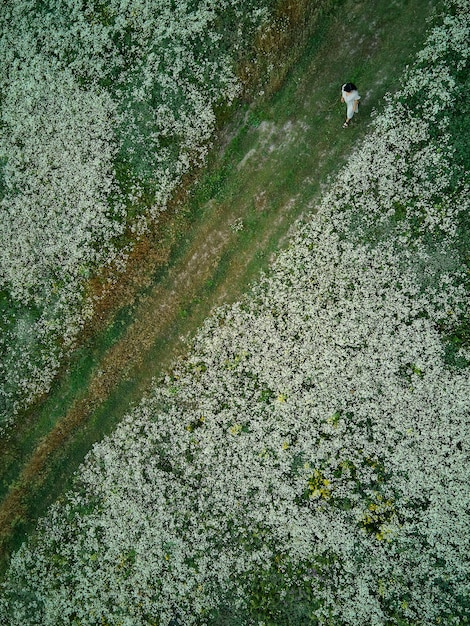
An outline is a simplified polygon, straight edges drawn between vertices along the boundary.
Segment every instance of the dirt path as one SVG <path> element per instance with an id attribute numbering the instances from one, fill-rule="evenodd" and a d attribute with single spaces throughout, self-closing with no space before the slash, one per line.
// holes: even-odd
<path id="1" fill-rule="evenodd" d="M 108 433 L 150 386 L 152 379 L 161 375 L 186 348 L 184 337 L 192 335 L 215 305 L 237 299 L 260 269 L 267 267 L 270 256 L 284 239 L 292 224 L 349 152 L 352 143 L 366 132 L 368 118 L 373 107 L 379 104 L 384 92 L 383 80 L 388 76 L 397 76 L 425 32 L 425 19 L 434 4 L 423 0 L 408 0 L 395 10 L 378 11 L 375 0 L 358 1 L 346 0 L 308 48 L 299 66 L 291 73 L 281 91 L 232 129 L 232 139 L 211 169 L 224 168 L 225 175 L 214 197 L 200 208 L 198 218 L 186 233 L 187 239 L 181 253 L 170 260 L 171 246 L 157 250 L 141 245 L 142 265 L 137 256 L 120 293 L 122 305 L 132 303 L 132 321 L 125 326 L 117 341 L 104 351 L 85 388 L 79 390 L 63 414 L 51 424 L 47 434 L 33 444 L 30 453 L 18 461 L 12 446 L 10 464 L 5 466 L 14 477 L 9 476 L 7 493 L 0 505 L 0 569 L 4 569 L 11 553 L 34 527 L 37 520 L 69 484 L 74 472 L 93 442 Z M 344 112 L 338 101 L 338 87 L 345 75 L 353 77 L 356 82 L 369 85 L 358 122 L 346 131 L 340 130 Z M 154 278 L 157 267 L 165 269 L 158 279 Z M 113 307 L 102 313 L 106 320 Z"/>

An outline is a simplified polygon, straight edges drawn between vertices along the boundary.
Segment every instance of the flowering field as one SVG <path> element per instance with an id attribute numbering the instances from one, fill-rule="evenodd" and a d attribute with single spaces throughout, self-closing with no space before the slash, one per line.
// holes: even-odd
<path id="1" fill-rule="evenodd" d="M 130 414 L 113 435 L 93 448 L 78 475 L 75 488 L 50 510 L 34 538 L 15 555 L 2 590 L 0 617 L 10 625 L 191 625 L 408 625 L 464 624 L 470 621 L 469 504 L 470 381 L 469 272 L 469 128 L 465 108 L 468 80 L 470 9 L 464 0 L 448 0 L 448 14 L 432 32 L 414 64 L 403 77 L 401 90 L 388 100 L 371 131 L 324 194 L 316 212 L 300 222 L 288 248 L 278 256 L 271 269 L 240 303 L 219 309 L 203 326 L 188 357 Z"/>
<path id="2" fill-rule="evenodd" d="M 203 163 L 215 127 L 217 107 L 230 105 L 242 87 L 235 74 L 236 65 L 270 15 L 273 0 L 207 0 L 203 2 L 160 0 L 151 3 L 140 0 L 101 2 L 10 0 L 4 3 L 0 15 L 0 101 L 1 113 L 0 136 L 0 322 L 1 326 L 0 425 L 49 386 L 63 356 L 94 309 L 86 293 L 87 278 L 104 263 L 125 264 L 126 248 L 166 206 L 171 194 L 191 167 Z"/>

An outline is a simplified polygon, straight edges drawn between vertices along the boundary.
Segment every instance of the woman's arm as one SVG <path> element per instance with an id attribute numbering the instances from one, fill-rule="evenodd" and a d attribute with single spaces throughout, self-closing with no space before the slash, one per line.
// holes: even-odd
<path id="1" fill-rule="evenodd" d="M 358 108 L 358 104 L 360 99 L 360 97 L 358 93 L 357 96 L 354 101 L 354 112 L 357 112 Z"/>

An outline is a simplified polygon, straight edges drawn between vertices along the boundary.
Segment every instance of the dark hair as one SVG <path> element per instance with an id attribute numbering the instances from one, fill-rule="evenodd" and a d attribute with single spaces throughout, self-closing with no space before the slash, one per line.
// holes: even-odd
<path id="1" fill-rule="evenodd" d="M 355 90 L 357 90 L 357 87 L 353 84 L 355 83 L 348 82 L 350 83 L 346 83 L 343 90 L 349 93 Z"/>

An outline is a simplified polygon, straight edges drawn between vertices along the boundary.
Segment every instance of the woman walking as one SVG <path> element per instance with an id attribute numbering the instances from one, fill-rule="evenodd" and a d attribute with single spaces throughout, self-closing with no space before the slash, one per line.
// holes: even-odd
<path id="1" fill-rule="evenodd" d="M 358 109 L 358 105 L 360 98 L 357 88 L 353 83 L 349 82 L 342 86 L 342 93 L 341 102 L 345 102 L 347 105 L 347 114 L 345 123 L 343 124 L 343 128 L 347 128 L 354 114 Z"/>

